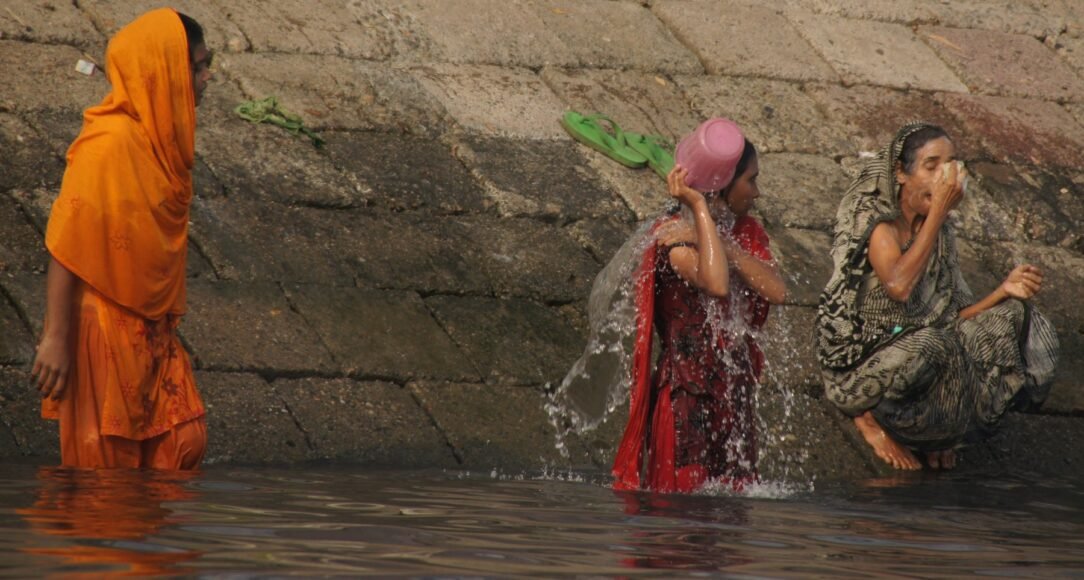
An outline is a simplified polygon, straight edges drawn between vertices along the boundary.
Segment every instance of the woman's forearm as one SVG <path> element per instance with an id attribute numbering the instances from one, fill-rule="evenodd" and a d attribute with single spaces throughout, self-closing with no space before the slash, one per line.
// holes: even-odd
<path id="1" fill-rule="evenodd" d="M 970 319 L 987 310 L 999 304 L 1010 297 L 1000 285 L 999 287 L 981 300 L 960 310 L 959 315 L 961 319 Z"/>
<path id="2" fill-rule="evenodd" d="M 55 259 L 51 258 L 48 268 L 46 294 L 46 315 L 43 334 L 43 338 L 48 338 L 56 340 L 66 340 L 71 324 L 72 302 L 77 280 L 76 276 Z"/>
<path id="3" fill-rule="evenodd" d="M 728 256 L 745 283 L 771 304 L 782 304 L 786 297 L 786 286 L 785 282 L 775 266 L 756 257 L 733 244 L 727 250 Z"/>
<path id="4" fill-rule="evenodd" d="M 725 296 L 729 289 L 728 258 L 715 224 L 706 203 L 693 210 L 698 242 L 697 285 L 704 291 L 715 296 Z"/>

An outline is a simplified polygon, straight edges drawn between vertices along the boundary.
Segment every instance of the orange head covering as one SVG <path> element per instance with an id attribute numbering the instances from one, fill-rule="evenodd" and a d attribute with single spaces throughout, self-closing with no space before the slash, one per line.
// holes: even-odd
<path id="1" fill-rule="evenodd" d="M 170 9 L 159 9 L 143 15 L 119 31 L 111 40 L 107 51 L 107 74 L 113 89 L 100 104 L 85 111 L 83 129 L 67 153 L 67 166 L 59 197 L 52 207 L 45 243 L 54 258 L 105 297 L 151 320 L 184 312 L 188 213 L 192 192 L 191 175 L 194 159 L 195 104 L 187 38 L 178 14 Z"/>

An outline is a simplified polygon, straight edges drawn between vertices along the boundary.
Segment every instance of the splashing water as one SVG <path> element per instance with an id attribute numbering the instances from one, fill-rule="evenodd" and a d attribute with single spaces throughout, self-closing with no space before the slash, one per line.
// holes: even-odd
<path id="1" fill-rule="evenodd" d="M 545 409 L 556 432 L 556 445 L 564 457 L 569 456 L 565 439 L 571 433 L 582 434 L 595 429 L 619 406 L 629 399 L 628 380 L 631 361 L 631 339 L 635 334 L 637 308 L 634 302 L 634 274 L 642 255 L 655 241 L 651 221 L 641 225 L 619 250 L 594 280 L 588 304 L 590 330 L 587 344 L 583 353 L 560 384 L 550 392 Z"/>
<path id="2" fill-rule="evenodd" d="M 629 400 L 633 341 L 636 331 L 635 274 L 644 253 L 657 240 L 652 231 L 653 221 L 640 225 L 595 279 L 588 304 L 590 327 L 588 341 L 583 353 L 560 384 L 555 387 L 548 385 L 545 409 L 556 432 L 556 447 L 564 457 L 569 457 L 568 435 L 585 435 L 607 421 L 617 408 Z M 762 329 L 753 328 L 741 313 L 748 311 L 749 305 L 744 293 L 736 290 L 729 293 L 728 304 L 702 294 L 701 300 L 714 336 L 728 337 L 720 344 L 730 344 L 731 348 L 716 352 L 727 367 L 749 357 L 747 337 L 761 346 L 772 340 L 776 351 L 784 353 L 782 360 L 769 360 L 760 381 L 754 386 L 752 394 L 755 408 L 759 409 L 764 384 L 772 384 L 771 394 L 781 409 L 782 419 L 769 422 L 758 409 L 756 429 L 762 449 L 769 449 L 776 465 L 773 475 L 791 483 L 759 482 L 736 493 L 729 485 L 709 484 L 702 492 L 709 494 L 741 494 L 756 497 L 784 497 L 800 490 L 812 490 L 813 480 L 805 475 L 803 465 L 810 455 L 804 447 L 792 448 L 809 443 L 788 430 L 790 417 L 798 412 L 799 400 L 788 387 L 788 377 L 806 374 L 797 346 L 786 336 L 769 337 Z M 738 436 L 725 442 L 732 456 L 743 457 L 741 446 L 754 444 Z M 734 215 L 728 214 L 717 221 L 721 230 L 728 233 L 734 225 Z M 732 271 L 730 280 L 738 286 L 743 285 L 737 273 Z M 737 432 L 752 432 L 751 426 L 738 426 Z M 682 217 L 691 223 L 691 214 L 683 208 Z M 770 316 L 784 316 L 777 307 Z M 782 324 L 786 328 L 796 325 Z"/>

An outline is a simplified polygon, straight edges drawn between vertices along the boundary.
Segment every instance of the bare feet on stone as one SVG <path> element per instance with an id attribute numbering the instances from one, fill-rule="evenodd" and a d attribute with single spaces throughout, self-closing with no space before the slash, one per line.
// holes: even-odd
<path id="1" fill-rule="evenodd" d="M 911 470 L 917 470 L 921 468 L 920 462 L 910 450 L 893 440 L 874 419 L 870 411 L 868 411 L 854 418 L 855 425 L 872 448 L 878 457 L 896 469 Z"/>
<path id="2" fill-rule="evenodd" d="M 956 466 L 957 458 L 955 451 L 950 448 L 945 450 L 926 452 L 926 457 L 927 465 L 932 469 L 952 469 Z"/>

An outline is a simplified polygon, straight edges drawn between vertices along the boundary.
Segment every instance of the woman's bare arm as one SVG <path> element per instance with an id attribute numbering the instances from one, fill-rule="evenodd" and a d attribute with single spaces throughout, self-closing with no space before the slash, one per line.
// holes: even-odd
<path id="1" fill-rule="evenodd" d="M 669 189 L 672 196 L 691 209 L 696 230 L 697 248 L 677 247 L 670 250 L 669 259 L 676 273 L 683 279 L 707 294 L 717 297 L 726 296 L 729 290 L 729 274 L 727 262 L 728 258 L 714 222 L 710 214 L 708 205 L 702 194 L 688 187 L 685 182 L 686 170 L 676 166 L 668 176 Z"/>
<path id="2" fill-rule="evenodd" d="M 746 284 L 765 299 L 769 304 L 782 304 L 785 300 L 787 291 L 786 284 L 775 263 L 762 260 L 746 251 L 737 244 L 732 242 L 724 242 L 725 248 L 730 261 Z"/>
<path id="3" fill-rule="evenodd" d="M 1028 300 L 1041 290 L 1042 282 L 1042 272 L 1038 267 L 1028 264 L 1016 266 L 1001 285 L 983 299 L 961 310 L 959 316 L 964 319 L 972 318 L 1010 298 L 1016 298 L 1022 300 Z"/>
<path id="4" fill-rule="evenodd" d="M 36 387 L 43 398 L 59 399 L 65 390 L 72 357 L 70 340 L 72 302 L 77 280 L 76 276 L 52 257 L 48 267 L 46 293 L 47 297 L 45 325 L 41 339 L 38 345 L 31 373 L 32 384 Z"/>

